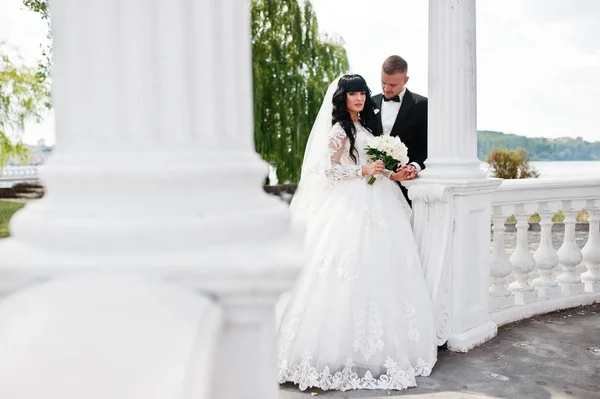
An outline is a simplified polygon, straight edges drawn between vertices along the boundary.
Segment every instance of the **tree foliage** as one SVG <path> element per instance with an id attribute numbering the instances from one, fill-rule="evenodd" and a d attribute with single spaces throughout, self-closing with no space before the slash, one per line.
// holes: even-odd
<path id="1" fill-rule="evenodd" d="M 43 19 L 49 21 L 49 8 L 50 0 L 23 0 L 23 4 L 28 8 L 33 11 L 39 13 Z"/>
<path id="2" fill-rule="evenodd" d="M 23 5 L 32 11 L 40 14 L 41 18 L 47 22 L 48 26 L 47 37 L 49 40 L 49 44 L 41 44 L 42 52 L 42 58 L 38 64 L 38 79 L 47 81 L 48 87 L 48 91 L 50 90 L 52 63 L 52 38 L 51 29 L 50 6 L 50 0 L 23 0 Z M 50 98 L 49 93 L 48 94 L 48 98 Z"/>
<path id="3" fill-rule="evenodd" d="M 346 52 L 341 39 L 319 36 L 317 19 L 310 1 L 302 2 L 295 0 L 251 0 L 254 104 L 254 129 L 256 149 L 264 159 L 276 168 L 278 180 L 283 183 L 298 182 L 306 142 L 326 90 L 330 82 L 349 68 Z"/>
<path id="4" fill-rule="evenodd" d="M 488 156 L 487 161 L 489 163 L 492 170 L 493 177 L 507 179 L 512 179 L 535 178 L 539 176 L 538 172 L 529 164 L 530 159 L 527 153 L 524 149 L 511 150 L 495 148 Z"/>
<path id="5" fill-rule="evenodd" d="M 18 61 L 14 61 L 0 48 L 0 145 L 1 149 L 0 160 L 0 167 L 5 165 L 12 158 L 19 156 L 26 156 L 27 148 L 20 140 L 20 134 L 28 121 L 40 122 L 47 108 L 48 96 L 48 90 L 44 80 L 40 80 L 35 68 L 25 66 Z"/>

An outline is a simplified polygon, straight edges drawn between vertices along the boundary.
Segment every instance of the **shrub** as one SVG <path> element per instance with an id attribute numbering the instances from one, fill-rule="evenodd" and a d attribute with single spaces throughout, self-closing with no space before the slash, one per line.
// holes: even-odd
<path id="1" fill-rule="evenodd" d="M 512 179 L 535 178 L 539 177 L 539 173 L 529 164 L 530 160 L 525 149 L 521 149 L 511 150 L 494 148 L 494 149 L 488 156 L 487 162 L 488 162 L 492 170 L 493 177 L 507 179 Z"/>

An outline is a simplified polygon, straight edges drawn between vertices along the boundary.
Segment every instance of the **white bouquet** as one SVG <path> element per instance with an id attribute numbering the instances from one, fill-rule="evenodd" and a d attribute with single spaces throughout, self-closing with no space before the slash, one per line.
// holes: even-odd
<path id="1" fill-rule="evenodd" d="M 365 149 L 372 162 L 379 160 L 384 162 L 386 170 L 394 172 L 397 168 L 408 164 L 409 160 L 408 155 L 408 150 L 405 144 L 397 137 L 393 137 L 385 135 L 372 137 Z M 375 176 L 371 176 L 367 183 L 371 185 L 376 181 Z"/>

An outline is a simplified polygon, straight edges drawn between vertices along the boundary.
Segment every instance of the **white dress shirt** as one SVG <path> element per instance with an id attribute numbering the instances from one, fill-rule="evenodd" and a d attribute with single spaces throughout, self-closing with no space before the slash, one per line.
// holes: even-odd
<path id="1" fill-rule="evenodd" d="M 403 99 L 406 92 L 406 87 L 404 87 L 402 91 L 398 94 L 400 100 L 399 102 L 391 101 L 385 101 L 382 93 L 381 116 L 382 126 L 384 135 L 390 135 L 396 120 L 399 111 L 402 104 Z M 421 168 L 419 164 L 415 162 L 409 163 L 415 166 L 418 172 L 420 172 Z"/>
<path id="2" fill-rule="evenodd" d="M 406 91 L 406 86 L 399 95 L 400 100 L 399 102 L 391 101 L 385 101 L 385 97 L 382 93 L 381 116 L 383 131 L 383 135 L 390 135 L 394 124 L 396 120 L 399 111 Z"/>

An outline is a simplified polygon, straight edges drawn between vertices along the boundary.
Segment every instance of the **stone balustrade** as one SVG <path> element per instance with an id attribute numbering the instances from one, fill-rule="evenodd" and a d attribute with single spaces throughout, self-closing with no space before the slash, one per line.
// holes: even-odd
<path id="1" fill-rule="evenodd" d="M 6 167 L 0 170 L 0 188 L 11 188 L 17 184 L 24 183 L 37 182 L 39 179 L 38 174 L 38 170 L 37 166 L 15 166 L 11 167 Z"/>
<path id="2" fill-rule="evenodd" d="M 506 180 L 492 195 L 492 207 L 493 239 L 490 260 L 490 314 L 492 321 L 500 325 L 534 315 L 564 308 L 588 304 L 600 300 L 600 179 L 580 178 L 576 179 L 556 179 Z M 584 208 L 589 214 L 589 235 L 585 245 L 581 250 L 575 240 L 576 216 Z M 537 212 L 540 216 L 541 235 L 536 249 L 532 252 L 528 238 L 529 216 Z M 564 239 L 558 251 L 552 243 L 553 216 L 560 210 L 564 215 Z M 509 255 L 505 243 L 506 220 L 510 215 L 516 218 L 517 238 L 514 251 Z"/>

